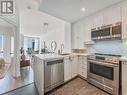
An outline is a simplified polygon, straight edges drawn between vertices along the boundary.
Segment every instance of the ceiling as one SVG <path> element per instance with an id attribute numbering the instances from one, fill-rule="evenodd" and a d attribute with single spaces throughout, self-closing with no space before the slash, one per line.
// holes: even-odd
<path id="1" fill-rule="evenodd" d="M 66 22 L 57 18 L 44 13 L 39 11 L 33 10 L 26 10 L 28 9 L 25 10 L 21 12 L 20 13 L 20 29 L 21 33 L 25 34 L 23 35 L 32 36 L 38 36 L 38 37 L 42 35 L 42 34 L 46 34 L 50 29 L 50 31 L 54 29 L 58 29 L 55 27 L 60 27 L 62 23 L 63 26 L 64 24 Z M 44 23 L 48 23 L 48 27 L 46 28 L 45 29 Z"/>
<path id="2" fill-rule="evenodd" d="M 38 10 L 39 5 L 40 5 L 43 0 L 18 0 L 19 6 L 18 4 L 20 11 L 25 9 L 28 8 L 26 9 L 31 9 Z"/>
<path id="3" fill-rule="evenodd" d="M 112 5 L 121 1 L 124 1 L 122 0 L 43 0 L 41 4 L 39 9 L 41 10 L 39 11 L 45 12 L 51 15 L 62 19 L 70 22 L 74 22 L 78 20 L 96 12 Z M 81 8 L 84 7 L 86 8 L 86 11 L 84 12 L 81 11 Z"/>

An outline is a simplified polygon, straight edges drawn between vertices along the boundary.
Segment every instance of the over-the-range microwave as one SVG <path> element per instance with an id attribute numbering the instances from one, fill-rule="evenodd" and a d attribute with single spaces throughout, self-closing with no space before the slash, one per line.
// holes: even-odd
<path id="1" fill-rule="evenodd" d="M 98 40 L 111 39 L 115 38 L 116 39 L 121 39 L 122 35 L 121 30 L 122 32 L 121 22 L 117 22 L 117 23 L 112 24 L 99 27 L 92 29 L 91 30 L 91 36 L 92 40 Z"/>

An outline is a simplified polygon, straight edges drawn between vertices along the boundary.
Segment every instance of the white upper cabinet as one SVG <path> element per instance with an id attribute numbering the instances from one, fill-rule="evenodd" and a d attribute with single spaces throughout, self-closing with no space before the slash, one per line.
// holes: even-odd
<path id="1" fill-rule="evenodd" d="M 92 20 L 91 18 L 84 20 L 76 23 L 72 25 L 72 48 L 80 48 L 80 49 L 84 48 L 84 42 L 91 41 L 91 29 L 93 25 Z"/>
<path id="2" fill-rule="evenodd" d="M 93 27 L 91 28 L 96 28 L 102 26 L 104 24 L 103 19 L 103 12 L 96 14 L 93 18 L 93 26 L 92 24 Z"/>
<path id="3" fill-rule="evenodd" d="M 71 23 L 67 23 L 66 21 L 65 28 L 65 37 L 64 50 L 66 52 L 71 52 Z"/>
<path id="4" fill-rule="evenodd" d="M 83 34 L 84 38 L 85 43 L 86 42 L 91 41 L 91 31 L 93 23 L 92 25 L 92 19 L 90 18 L 86 20 L 85 21 L 84 28 L 85 26 L 84 31 L 84 36 Z"/>
<path id="5" fill-rule="evenodd" d="M 122 21 L 121 20 L 121 7 L 113 7 L 115 8 L 111 8 L 105 11 L 104 12 L 104 18 L 103 16 L 104 21 L 103 21 L 105 26 L 106 25 L 112 24 L 118 22 Z"/>
<path id="6" fill-rule="evenodd" d="M 76 24 L 72 24 L 72 48 L 74 49 L 78 48 L 78 44 L 79 40 L 78 42 L 79 37 L 79 33 L 78 30 L 79 32 L 79 27 L 78 23 L 74 23 Z"/>
<path id="7" fill-rule="evenodd" d="M 107 25 L 115 23 L 121 21 L 121 8 L 119 7 L 115 7 L 113 8 L 112 8 L 105 10 L 102 12 L 100 12 L 95 15 L 94 14 L 93 21 L 93 27 L 91 28 L 95 28 L 105 25 Z"/>
<path id="8" fill-rule="evenodd" d="M 84 48 L 84 42 L 92 41 L 91 40 L 91 29 L 99 27 L 106 25 L 112 24 L 117 22 L 122 21 L 123 25 L 122 24 L 123 28 L 122 32 L 124 33 L 123 36 L 124 39 L 127 38 L 127 30 L 126 32 L 127 28 L 127 6 L 124 6 L 122 9 L 120 6 L 116 6 L 111 8 L 110 8 L 97 13 L 84 19 L 85 20 L 81 20 L 73 24 L 72 25 L 72 45 L 73 43 L 72 47 L 75 48 Z"/>
<path id="9" fill-rule="evenodd" d="M 78 48 L 82 48 L 80 49 L 84 48 L 84 41 L 86 37 L 85 34 L 85 26 L 83 21 L 79 23 L 79 27 L 78 40 Z"/>
<path id="10" fill-rule="evenodd" d="M 127 4 L 123 6 L 122 7 L 122 39 L 126 40 L 127 38 Z"/>

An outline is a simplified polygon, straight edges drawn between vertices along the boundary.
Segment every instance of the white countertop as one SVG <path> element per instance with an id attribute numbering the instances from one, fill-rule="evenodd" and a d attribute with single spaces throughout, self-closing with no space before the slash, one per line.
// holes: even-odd
<path id="1" fill-rule="evenodd" d="M 38 57 L 43 60 L 47 60 L 59 58 L 64 58 L 64 56 L 56 54 L 37 54 L 34 56 Z"/>
<path id="2" fill-rule="evenodd" d="M 88 56 L 90 54 L 84 53 L 70 53 L 69 55 L 65 55 L 51 54 L 36 54 L 35 56 L 40 58 L 40 59 L 44 60 L 57 59 L 63 58 L 67 56 Z"/>
<path id="3" fill-rule="evenodd" d="M 120 59 L 120 61 L 125 61 L 123 62 L 127 61 L 127 56 L 122 56 Z"/>
<path id="4" fill-rule="evenodd" d="M 82 56 L 87 56 L 91 54 L 86 53 L 72 53 L 69 55 L 73 55 Z"/>

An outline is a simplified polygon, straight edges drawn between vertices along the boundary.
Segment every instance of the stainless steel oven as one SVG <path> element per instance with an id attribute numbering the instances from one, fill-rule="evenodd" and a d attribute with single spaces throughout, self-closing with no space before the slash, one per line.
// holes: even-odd
<path id="1" fill-rule="evenodd" d="M 112 62 L 105 61 L 105 57 L 100 56 L 102 60 L 100 61 L 101 60 L 92 59 L 88 59 L 88 76 L 87 78 L 88 82 L 98 87 L 111 94 L 115 95 L 119 95 L 119 65 L 118 61 L 116 61 L 114 60 L 115 63 L 110 63 Z"/>

